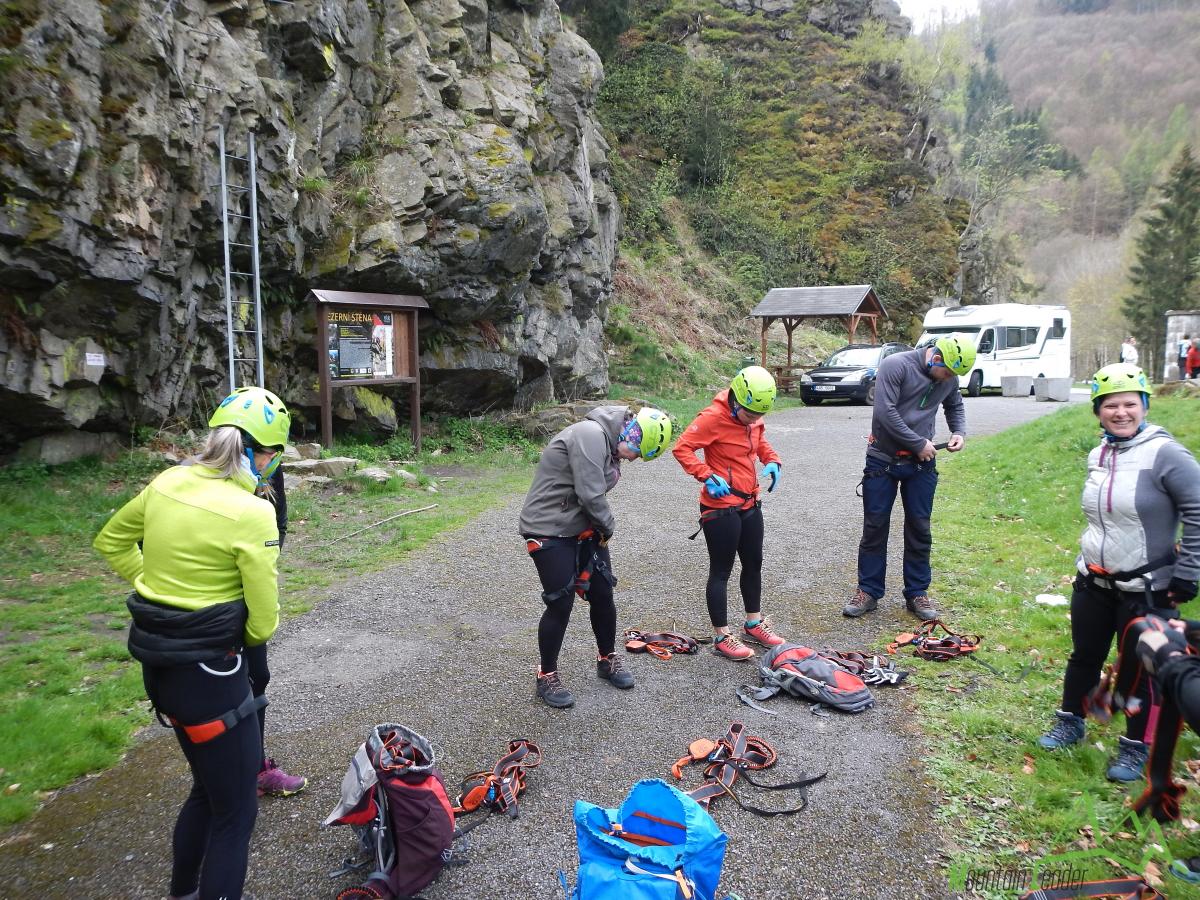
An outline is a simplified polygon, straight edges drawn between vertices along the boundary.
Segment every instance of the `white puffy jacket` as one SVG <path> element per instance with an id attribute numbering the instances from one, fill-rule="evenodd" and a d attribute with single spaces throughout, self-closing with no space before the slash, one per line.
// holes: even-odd
<path id="1" fill-rule="evenodd" d="M 1169 558 L 1182 530 L 1179 558 L 1157 567 L 1150 573 L 1152 590 L 1165 590 L 1172 576 L 1194 581 L 1200 579 L 1200 466 L 1190 452 L 1159 426 L 1149 425 L 1129 440 L 1117 441 L 1106 438 L 1088 454 L 1088 473 L 1082 493 L 1082 507 L 1088 522 L 1080 541 L 1081 551 L 1077 559 L 1077 571 L 1086 574 L 1090 563 L 1113 573 L 1129 573 L 1153 562 Z M 1115 584 L 1121 590 L 1139 592 L 1144 589 L 1140 578 Z"/>

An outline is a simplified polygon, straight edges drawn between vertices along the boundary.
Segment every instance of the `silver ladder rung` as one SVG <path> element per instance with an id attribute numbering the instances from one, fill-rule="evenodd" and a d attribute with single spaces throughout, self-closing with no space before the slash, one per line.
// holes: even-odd
<path id="1" fill-rule="evenodd" d="M 235 362 L 249 362 L 253 363 L 258 361 L 256 357 L 249 357 L 243 358 L 239 357 L 235 357 Z"/>
<path id="2" fill-rule="evenodd" d="M 229 218 L 235 218 L 247 220 L 251 219 L 251 216 L 245 214 L 233 213 L 228 213 Z"/>
<path id="3" fill-rule="evenodd" d="M 226 153 L 224 158 L 234 160 L 241 161 L 245 162 L 248 161 L 247 157 L 239 156 L 232 154 Z"/>
<path id="4" fill-rule="evenodd" d="M 252 244 L 230 241 L 229 242 L 229 246 L 233 246 L 247 248 L 252 248 L 253 246 Z"/>
<path id="5" fill-rule="evenodd" d="M 253 273 L 249 273 L 236 271 L 231 270 L 230 274 L 231 276 L 252 278 L 255 277 Z"/>
<path id="6" fill-rule="evenodd" d="M 251 329 L 233 329 L 234 334 L 255 334 L 257 330 Z"/>
<path id="7" fill-rule="evenodd" d="M 231 304 L 236 305 L 254 305 L 253 301 L 233 300 L 232 299 Z"/>

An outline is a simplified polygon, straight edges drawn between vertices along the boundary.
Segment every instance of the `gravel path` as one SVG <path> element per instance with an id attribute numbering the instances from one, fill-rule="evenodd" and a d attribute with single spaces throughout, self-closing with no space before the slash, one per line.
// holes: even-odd
<path id="1" fill-rule="evenodd" d="M 661 662 L 645 656 L 625 657 L 639 680 L 635 690 L 619 693 L 595 677 L 587 618 L 577 609 L 559 667 L 578 700 L 574 710 L 552 711 L 532 699 L 539 587 L 514 528 L 521 497 L 516 497 L 391 570 L 345 581 L 315 611 L 285 624 L 272 644 L 268 744 L 287 770 L 309 775 L 310 787 L 298 797 L 261 803 L 247 890 L 258 900 L 329 897 L 352 880 L 328 878 L 352 844 L 348 829 L 317 829 L 336 797 L 350 754 L 376 721 L 404 722 L 433 739 L 451 791 L 464 774 L 493 764 L 513 736 L 540 743 L 546 763 L 532 775 L 518 821 L 495 819 L 469 836 L 469 866 L 447 870 L 424 894 L 432 900 L 461 897 L 503 900 L 562 897 L 557 870 L 572 878 L 577 863 L 571 808 L 576 797 L 615 806 L 638 778 L 669 777 L 669 767 L 695 736 L 719 737 L 734 719 L 777 746 L 781 763 L 771 774 L 829 771 L 803 814 L 770 820 L 744 813 L 725 799 L 713 804 L 714 819 L 730 836 L 721 887 L 750 899 L 947 897 L 931 798 L 906 692 L 881 687 L 876 708 L 858 716 L 816 717 L 802 704 L 778 697 L 775 718 L 737 703 L 733 690 L 754 677 L 753 665 L 729 663 L 708 653 Z M 846 621 L 839 612 L 853 586 L 862 505 L 855 496 L 870 409 L 837 405 L 790 410 L 770 416 L 766 433 L 784 460 L 783 480 L 764 505 L 767 529 L 763 608 L 783 634 L 799 642 L 848 648 L 878 646 L 911 623 L 899 598 L 898 558 L 892 562 L 888 598 L 867 621 Z M 63 792 L 33 820 L 0 840 L 0 896 L 154 898 L 166 894 L 171 823 L 187 787 L 186 769 L 171 737 L 149 729 L 120 766 Z M 670 460 L 629 465 L 612 497 L 619 525 L 612 546 L 620 627 L 675 627 L 698 636 L 709 633 L 702 599 L 706 560 L 702 538 L 688 542 L 695 520 L 697 485 Z M 1059 408 L 1027 399 L 984 397 L 965 401 L 972 435 L 995 432 Z M 901 547 L 898 513 L 891 548 Z"/>

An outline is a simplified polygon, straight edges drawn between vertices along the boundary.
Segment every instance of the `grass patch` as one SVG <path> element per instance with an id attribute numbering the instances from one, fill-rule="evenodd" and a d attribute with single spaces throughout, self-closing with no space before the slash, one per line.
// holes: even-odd
<path id="1" fill-rule="evenodd" d="M 59 467 L 16 466 L 0 469 L 0 535 L 8 549 L 0 580 L 0 827 L 28 818 L 50 791 L 116 763 L 137 728 L 150 721 L 139 669 L 124 648 L 129 617 L 123 604 L 128 588 L 91 549 L 91 540 L 110 515 L 148 482 L 166 464 L 134 451 L 113 462 L 82 461 Z M 331 583 L 390 566 L 430 540 L 527 487 L 539 448 L 509 428 L 479 420 L 445 419 L 416 458 L 409 443 L 399 438 L 378 445 L 342 444 L 336 450 L 370 462 L 404 458 L 418 479 L 414 486 L 397 477 L 381 485 L 348 476 L 314 491 L 289 493 L 289 537 L 280 562 L 282 615 L 299 615 L 326 598 Z M 334 543 L 330 542 L 402 511 L 435 503 L 438 508 L 402 518 Z"/>
<path id="2" fill-rule="evenodd" d="M 912 661 L 922 684 L 916 699 L 928 728 L 929 769 L 946 796 L 938 808 L 946 834 L 952 835 L 951 880 L 968 865 L 979 869 L 1028 868 L 1055 854 L 1077 854 L 1072 864 L 1094 878 L 1109 877 L 1156 856 L 1162 869 L 1171 857 L 1200 853 L 1200 839 L 1182 826 L 1167 826 L 1164 839 L 1138 830 L 1149 825 L 1129 821 L 1126 798 L 1142 789 L 1109 784 L 1103 774 L 1125 724 L 1121 717 L 1104 727 L 1090 721 L 1086 744 L 1067 752 L 1048 753 L 1036 747 L 1036 738 L 1048 729 L 1061 698 L 1062 675 L 1071 644 L 1066 608 L 1041 606 L 1033 600 L 1038 593 L 1069 594 L 1083 518 L 1079 503 L 1088 452 L 1097 442 L 1098 428 L 1088 405 L 1080 404 L 996 436 L 970 441 L 967 453 L 946 459 L 935 518 L 935 595 L 945 598 L 961 616 L 952 625 L 986 635 L 980 658 L 1011 676 L 1031 662 L 1035 669 L 1019 683 L 1004 680 L 965 660 L 949 664 Z M 1200 404 L 1185 399 L 1157 398 L 1150 416 L 1195 452 L 1200 450 Z M 1184 818 L 1200 819 L 1195 780 L 1180 766 L 1182 779 L 1194 787 L 1184 800 Z M 1189 731 L 1181 742 L 1177 760 L 1194 757 L 1199 744 Z M 1170 896 L 1198 896 L 1179 881 L 1170 880 Z"/>

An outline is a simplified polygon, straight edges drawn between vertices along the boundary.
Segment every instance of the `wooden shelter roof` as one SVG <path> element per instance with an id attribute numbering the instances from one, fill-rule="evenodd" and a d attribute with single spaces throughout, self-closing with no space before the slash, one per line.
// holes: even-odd
<path id="1" fill-rule="evenodd" d="M 775 288 L 770 290 L 750 314 L 754 317 L 767 318 L 799 318 L 862 315 L 888 315 L 870 284 L 864 285 L 851 285 Z"/>

